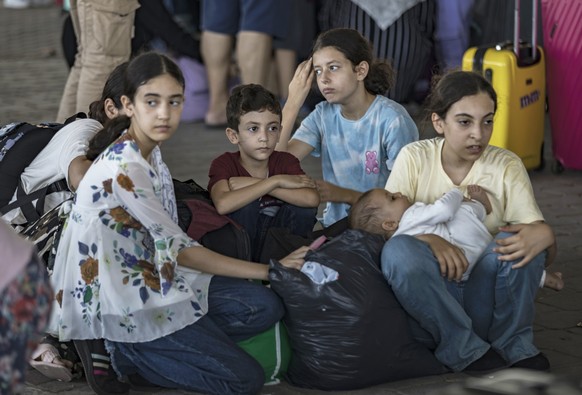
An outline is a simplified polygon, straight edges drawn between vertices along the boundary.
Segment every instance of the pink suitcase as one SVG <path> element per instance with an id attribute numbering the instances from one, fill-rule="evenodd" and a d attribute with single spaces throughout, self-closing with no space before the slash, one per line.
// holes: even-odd
<path id="1" fill-rule="evenodd" d="M 581 70 L 582 60 L 582 0 L 541 0 L 543 34 L 547 70 L 546 75 L 550 122 L 551 126 L 553 151 L 555 160 L 551 167 L 554 173 L 562 172 L 564 168 L 577 169 L 582 169 L 582 113 L 581 109 L 582 93 L 582 74 Z"/>

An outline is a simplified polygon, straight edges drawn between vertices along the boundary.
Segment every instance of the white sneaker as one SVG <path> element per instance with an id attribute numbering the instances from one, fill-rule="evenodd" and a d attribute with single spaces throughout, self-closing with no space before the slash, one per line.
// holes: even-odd
<path id="1" fill-rule="evenodd" d="M 26 8 L 30 6 L 30 0 L 4 0 L 3 3 L 4 7 L 7 8 L 18 9 L 22 9 Z"/>

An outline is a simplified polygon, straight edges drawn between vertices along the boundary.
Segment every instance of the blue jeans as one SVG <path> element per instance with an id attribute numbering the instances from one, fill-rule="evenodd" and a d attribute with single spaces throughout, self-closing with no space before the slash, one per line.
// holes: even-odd
<path id="1" fill-rule="evenodd" d="M 256 200 L 232 213 L 228 216 L 246 229 L 251 239 L 252 259 L 259 262 L 264 242 L 269 228 L 282 227 L 289 229 L 292 234 L 304 237 L 308 237 L 311 233 L 316 222 L 317 208 L 306 208 L 284 203 L 278 209 L 277 213 L 273 216 L 266 215 L 260 212 L 260 202 Z"/>
<path id="2" fill-rule="evenodd" d="M 139 374 L 152 383 L 168 388 L 173 388 L 212 394 L 254 394 L 259 392 L 264 383 L 264 371 L 256 360 L 235 344 L 239 341 L 267 330 L 283 317 L 284 309 L 282 303 L 276 294 L 264 286 L 244 280 L 214 276 L 211 282 L 209 292 L 209 313 L 195 323 L 169 335 L 149 342 L 137 343 L 121 343 L 108 341 L 107 343 L 114 367 L 121 375 Z"/>
<path id="3" fill-rule="evenodd" d="M 468 281 L 457 283 L 441 276 L 438 262 L 427 244 L 411 236 L 402 235 L 391 238 L 383 248 L 381 261 L 383 273 L 401 304 L 411 317 L 412 332 L 416 339 L 435 350 L 435 355 L 440 362 L 455 371 L 460 371 L 479 358 L 492 346 L 510 364 L 535 355 L 539 352 L 533 343 L 534 300 L 543 268 L 545 253 L 538 256 L 524 268 L 514 270 L 510 268 L 514 262 L 503 262 L 496 259 L 498 255 L 492 252 L 495 242 L 491 243 L 476 265 Z M 497 238 L 506 238 L 509 234 L 499 234 Z"/>
<path id="4" fill-rule="evenodd" d="M 523 268 L 513 270 L 511 266 L 519 261 L 502 262 L 497 259 L 499 255 L 491 250 L 497 245 L 493 240 L 482 255 L 466 283 L 464 294 L 464 306 L 467 313 L 472 320 L 474 330 L 480 337 L 484 339 L 510 364 L 536 355 L 540 351 L 534 346 L 533 325 L 535 314 L 535 299 L 544 267 L 546 256 L 546 252 L 541 253 Z M 511 233 L 499 233 L 495 239 L 501 239 L 511 236 Z"/>

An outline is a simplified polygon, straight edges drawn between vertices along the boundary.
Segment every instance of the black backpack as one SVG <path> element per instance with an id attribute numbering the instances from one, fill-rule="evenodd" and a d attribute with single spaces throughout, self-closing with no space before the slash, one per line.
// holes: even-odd
<path id="1" fill-rule="evenodd" d="M 188 235 L 205 247 L 209 249 L 227 256 L 249 261 L 251 260 L 251 248 L 250 237 L 244 228 L 229 217 L 218 213 L 215 208 L 207 190 L 191 179 L 184 182 L 173 179 L 177 204 L 179 225 Z"/>
<path id="2" fill-rule="evenodd" d="M 68 187 L 64 179 L 28 194 L 24 192 L 20 180 L 20 176 L 24 170 L 42 150 L 59 130 L 67 124 L 81 118 L 86 118 L 85 113 L 78 113 L 66 120 L 64 124 L 56 123 L 42 123 L 37 125 L 24 122 L 13 123 L 0 127 L 0 186 L 0 215 L 3 215 L 16 208 L 21 209 L 29 224 L 39 220 L 44 213 L 44 202 L 47 194 L 60 191 L 67 191 Z M 14 202 L 10 203 L 16 189 L 18 197 Z M 36 204 L 32 203 L 36 200 Z"/>

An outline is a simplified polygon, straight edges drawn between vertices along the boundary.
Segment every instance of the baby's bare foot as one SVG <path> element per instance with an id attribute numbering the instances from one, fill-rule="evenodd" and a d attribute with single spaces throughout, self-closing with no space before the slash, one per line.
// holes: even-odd
<path id="1" fill-rule="evenodd" d="M 563 289 L 564 285 L 564 281 L 562 277 L 562 273 L 560 272 L 546 272 L 546 275 L 544 283 L 544 287 L 552 289 L 559 291 Z"/>
<path id="2" fill-rule="evenodd" d="M 468 185 L 467 190 L 469 195 L 472 199 L 477 201 L 481 203 L 485 208 L 487 214 L 491 213 L 492 207 L 489 199 L 485 190 L 478 185 Z"/>

